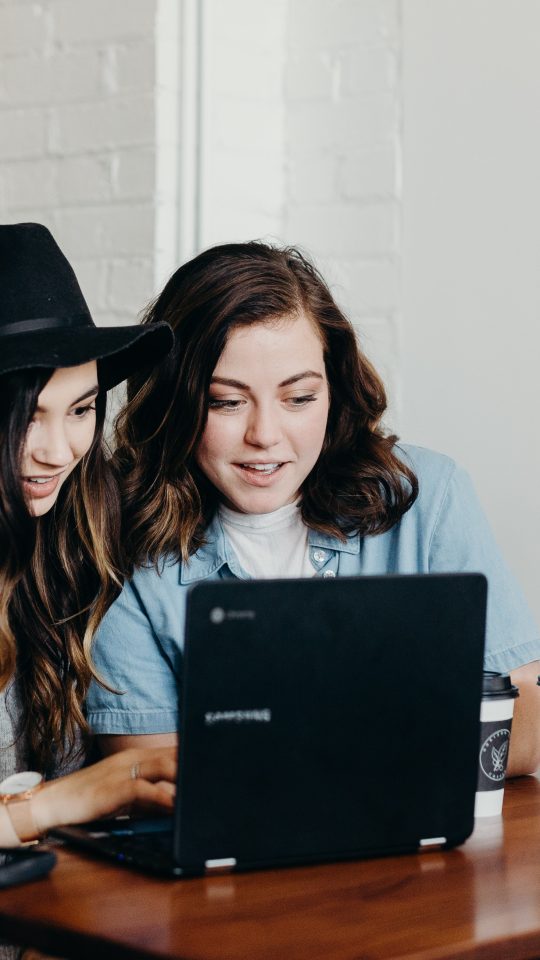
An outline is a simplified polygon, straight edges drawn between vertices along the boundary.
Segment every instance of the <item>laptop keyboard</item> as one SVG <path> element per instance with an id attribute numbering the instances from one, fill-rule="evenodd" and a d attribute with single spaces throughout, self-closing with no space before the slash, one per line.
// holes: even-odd
<path id="1" fill-rule="evenodd" d="M 120 819 L 97 821 L 80 826 L 60 828 L 52 833 L 64 841 L 83 849 L 153 873 L 169 875 L 181 875 L 182 871 L 173 863 L 173 818 L 162 818 L 139 820 Z"/>
<path id="2" fill-rule="evenodd" d="M 142 834 L 128 835 L 109 835 L 98 841 L 94 840 L 94 845 L 100 848 L 105 853 L 120 861 L 130 864 L 138 865 L 156 872 L 170 872 L 173 868 L 173 858 L 172 853 L 173 837 L 172 833 L 153 834 L 147 835 Z"/>

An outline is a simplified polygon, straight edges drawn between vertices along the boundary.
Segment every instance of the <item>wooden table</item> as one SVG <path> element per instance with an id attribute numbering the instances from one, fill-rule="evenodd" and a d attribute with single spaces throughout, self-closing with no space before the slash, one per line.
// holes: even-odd
<path id="1" fill-rule="evenodd" d="M 65 957 L 106 960 L 173 958 L 191 960 L 359 960 L 471 958 L 478 960 L 540 958 L 540 780 L 524 777 L 507 785 L 504 818 L 479 821 L 472 838 L 459 850 L 358 862 L 179 881 L 156 880 L 71 852 L 59 851 L 59 864 L 48 878 L 0 893 L 0 935 Z"/>

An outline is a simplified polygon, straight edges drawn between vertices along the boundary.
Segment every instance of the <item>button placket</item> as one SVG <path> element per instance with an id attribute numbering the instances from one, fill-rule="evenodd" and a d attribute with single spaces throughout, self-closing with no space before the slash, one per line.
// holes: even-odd
<path id="1" fill-rule="evenodd" d="M 338 560 L 338 554 L 330 550 L 317 547 L 312 550 L 310 555 L 313 566 L 316 568 L 316 575 L 326 578 L 332 578 L 337 576 Z"/>

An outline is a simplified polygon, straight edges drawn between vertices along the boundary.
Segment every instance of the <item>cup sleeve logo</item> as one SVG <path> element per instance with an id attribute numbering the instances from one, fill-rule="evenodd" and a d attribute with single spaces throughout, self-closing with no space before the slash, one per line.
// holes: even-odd
<path id="1" fill-rule="evenodd" d="M 508 750 L 508 742 L 504 741 L 498 750 L 494 745 L 492 748 L 492 764 L 494 773 L 504 772 L 506 764 L 506 758 Z"/>
<path id="2" fill-rule="evenodd" d="M 505 776 L 508 755 L 510 731 L 507 727 L 496 729 L 485 738 L 481 745 L 479 758 L 481 771 L 490 781 L 498 783 L 503 781 Z"/>

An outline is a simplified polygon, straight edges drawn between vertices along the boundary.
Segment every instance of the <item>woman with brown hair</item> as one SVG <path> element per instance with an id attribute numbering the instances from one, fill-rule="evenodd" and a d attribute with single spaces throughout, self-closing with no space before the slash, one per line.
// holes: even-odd
<path id="1" fill-rule="evenodd" d="M 465 473 L 448 458 L 424 449 L 398 445 L 396 436 L 386 436 L 381 422 L 387 403 L 380 378 L 357 345 L 354 332 L 316 268 L 296 250 L 250 243 L 221 245 L 203 253 L 177 270 L 148 311 L 144 322 L 151 326 L 166 319 L 175 331 L 175 347 L 157 373 L 133 375 L 128 382 L 128 403 L 120 418 L 115 459 L 123 489 L 125 516 L 123 537 L 135 572 L 98 631 L 95 656 L 101 672 L 126 692 L 122 698 L 92 684 L 88 702 L 88 720 L 109 751 L 139 742 L 172 743 L 178 726 L 176 684 L 181 672 L 184 604 L 188 584 L 207 578 L 352 575 L 470 570 L 485 572 L 490 582 L 486 669 L 515 672 L 522 694 L 510 770 L 514 773 L 536 768 L 540 755 L 535 661 L 540 657 L 540 639 L 518 589 L 500 556 Z"/>
<path id="2" fill-rule="evenodd" d="M 35 839 L 50 827 L 99 817 L 137 799 L 170 807 L 174 769 L 174 759 L 170 752 L 137 750 L 73 773 L 83 760 L 82 738 L 88 729 L 82 706 L 93 671 L 89 649 L 97 624 L 122 586 L 123 562 L 119 549 L 119 494 L 105 456 L 102 437 L 107 390 L 139 367 L 155 364 L 171 346 L 170 329 L 158 323 L 154 331 L 133 327 L 96 328 L 72 270 L 47 228 L 37 224 L 0 225 L 0 613 L 0 847 L 12 847 Z"/>

